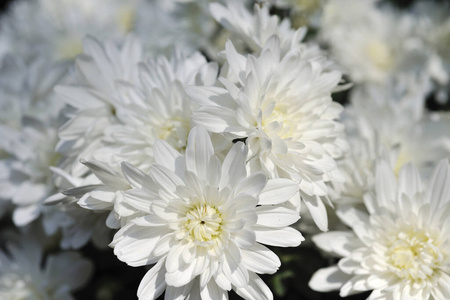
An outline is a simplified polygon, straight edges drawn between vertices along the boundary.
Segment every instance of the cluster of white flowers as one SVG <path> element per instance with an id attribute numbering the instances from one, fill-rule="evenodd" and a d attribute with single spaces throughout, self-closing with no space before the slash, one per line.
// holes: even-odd
<path id="1" fill-rule="evenodd" d="M 113 252 L 116 258 L 132 267 L 149 266 L 136 291 L 139 299 L 216 299 L 274 299 L 272 291 L 281 264 L 289 261 L 280 247 L 307 247 L 323 262 L 312 271 L 307 265 L 309 288 L 319 292 L 340 291 L 339 296 L 371 291 L 369 299 L 450 300 L 450 117 L 447 113 L 450 84 L 450 5 L 418 0 L 407 9 L 399 9 L 387 1 L 367 0 L 282 0 L 262 1 L 220 0 L 129 0 L 16 0 L 0 17 L 0 236 L 0 299 L 68 299 L 98 296 L 118 291 L 113 289 L 83 295 L 83 286 L 99 286 L 91 277 L 98 253 Z M 274 296 L 281 298 L 291 292 L 277 285 Z M 266 273 L 276 277 L 268 286 L 259 276 Z M 296 276 L 304 271 L 297 269 L 285 276 Z M 304 252 L 289 250 L 295 257 Z M 134 270 L 118 262 L 126 270 Z"/>

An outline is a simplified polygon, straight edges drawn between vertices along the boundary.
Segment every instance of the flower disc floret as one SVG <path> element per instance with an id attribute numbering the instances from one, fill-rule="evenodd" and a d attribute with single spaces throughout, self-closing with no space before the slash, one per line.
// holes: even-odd
<path id="1" fill-rule="evenodd" d="M 428 232 L 422 229 L 411 226 L 409 228 L 401 229 L 392 235 L 387 236 L 385 244 L 387 249 L 385 254 L 388 267 L 399 279 L 414 282 L 419 282 L 431 278 L 435 272 L 441 267 L 446 256 L 443 252 L 438 238 L 433 236 Z"/>
<path id="2" fill-rule="evenodd" d="M 184 222 L 181 222 L 182 225 L 191 239 L 198 243 L 210 242 L 217 238 L 221 235 L 221 230 L 223 219 L 222 215 L 218 208 L 205 203 L 198 203 L 193 205 L 186 215 Z"/>

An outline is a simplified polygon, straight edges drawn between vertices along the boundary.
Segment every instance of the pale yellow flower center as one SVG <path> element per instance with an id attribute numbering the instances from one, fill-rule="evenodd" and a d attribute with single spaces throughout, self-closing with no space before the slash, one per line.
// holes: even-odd
<path id="1" fill-rule="evenodd" d="M 367 45 L 365 49 L 369 59 L 379 70 L 383 71 L 387 71 L 391 69 L 393 65 L 394 61 L 392 53 L 386 44 L 381 41 L 375 40 L 370 40 Z"/>
<path id="2" fill-rule="evenodd" d="M 119 27 L 125 32 L 129 32 L 133 29 L 135 21 L 135 13 L 136 15 L 134 8 L 131 6 L 124 6 L 123 8 L 119 10 L 118 16 L 117 21 L 118 19 Z"/>
<path id="3" fill-rule="evenodd" d="M 193 239 L 200 242 L 208 242 L 220 236 L 221 232 L 223 219 L 220 211 L 216 207 L 205 204 L 200 205 L 196 205 L 187 213 L 186 218 L 185 228 Z"/>
<path id="4" fill-rule="evenodd" d="M 64 38 L 57 44 L 56 49 L 56 55 L 57 55 L 59 59 L 74 59 L 77 55 L 82 53 L 83 52 L 83 48 L 82 41 L 79 37 L 68 37 Z"/>
<path id="5" fill-rule="evenodd" d="M 262 126 L 265 132 L 269 134 L 274 133 L 283 139 L 287 138 L 291 138 L 293 136 L 295 127 L 292 121 L 293 116 L 290 116 L 288 112 L 288 107 L 284 105 L 277 104 L 270 115 L 262 119 Z"/>
<path id="6" fill-rule="evenodd" d="M 398 232 L 398 233 L 392 240 L 388 248 L 387 254 L 388 262 L 391 267 L 391 269 L 399 278 L 413 281 L 426 279 L 434 274 L 435 270 L 439 269 L 443 262 L 444 256 L 440 249 L 440 243 L 428 233 L 420 230 L 411 229 Z"/>
<path id="7" fill-rule="evenodd" d="M 402 149 L 399 154 L 397 159 L 396 164 L 394 168 L 394 172 L 397 177 L 398 177 L 399 174 L 402 167 L 406 164 L 411 161 L 411 155 L 407 152 Z"/>
<path id="8" fill-rule="evenodd" d="M 185 149 L 187 142 L 188 135 L 190 130 L 190 121 L 182 118 L 177 117 L 173 117 L 165 121 L 157 130 L 157 138 L 164 140 L 167 142 L 177 150 L 183 152 Z"/>

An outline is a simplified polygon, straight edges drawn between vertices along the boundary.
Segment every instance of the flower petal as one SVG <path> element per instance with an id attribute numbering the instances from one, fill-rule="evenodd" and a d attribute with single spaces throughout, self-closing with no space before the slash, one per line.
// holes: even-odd
<path id="1" fill-rule="evenodd" d="M 139 299 L 156 299 L 162 294 L 166 287 L 165 276 L 164 277 L 165 272 L 164 265 L 164 259 L 161 259 L 147 272 L 141 281 L 138 288 L 137 295 Z"/>
<path id="2" fill-rule="evenodd" d="M 342 287 L 344 283 L 348 281 L 351 277 L 351 275 L 346 274 L 339 270 L 339 269 L 336 265 L 331 267 L 325 268 L 319 270 L 314 273 L 309 283 L 309 287 L 314 290 L 320 292 L 328 292 L 338 290 Z"/>

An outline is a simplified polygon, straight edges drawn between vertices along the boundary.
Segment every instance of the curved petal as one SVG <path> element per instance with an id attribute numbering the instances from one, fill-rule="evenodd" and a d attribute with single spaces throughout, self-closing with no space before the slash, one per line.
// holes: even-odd
<path id="1" fill-rule="evenodd" d="M 140 283 L 138 288 L 137 295 L 140 299 L 156 299 L 162 294 L 166 287 L 165 276 L 164 277 L 165 272 L 164 265 L 165 260 L 161 259 L 158 263 L 153 266 L 145 275 L 142 279 Z"/>
<path id="2" fill-rule="evenodd" d="M 309 283 L 309 287 L 314 290 L 320 292 L 328 292 L 338 290 L 342 287 L 344 283 L 348 281 L 351 277 L 351 275 L 346 274 L 339 270 L 339 269 L 336 265 L 331 267 L 325 268 L 319 270 L 314 273 Z"/>

